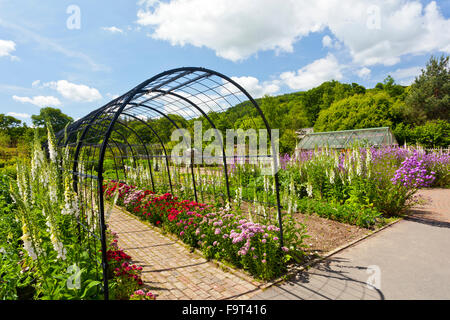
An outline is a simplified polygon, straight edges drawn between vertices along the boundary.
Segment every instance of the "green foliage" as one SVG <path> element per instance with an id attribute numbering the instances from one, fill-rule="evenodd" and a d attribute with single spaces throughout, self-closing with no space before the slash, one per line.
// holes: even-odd
<path id="1" fill-rule="evenodd" d="M 312 199 L 304 198 L 299 200 L 298 207 L 300 212 L 310 214 L 314 213 L 324 218 L 341 222 L 366 228 L 372 227 L 376 224 L 382 214 L 373 208 L 366 208 L 356 204 L 344 204 L 328 202 Z"/>
<path id="2" fill-rule="evenodd" d="M 280 138 L 279 145 L 280 143 L 280 153 L 283 154 L 287 154 L 285 153 L 291 154 L 293 153 L 296 147 L 298 141 L 296 131 L 291 129 L 286 129 Z"/>
<path id="3" fill-rule="evenodd" d="M 391 97 L 397 97 L 403 95 L 405 92 L 405 87 L 400 85 L 395 84 L 395 81 L 389 74 L 385 79 L 383 83 L 383 90 L 387 92 Z"/>
<path id="4" fill-rule="evenodd" d="M 47 107 L 40 109 L 39 115 L 32 115 L 32 121 L 34 126 L 39 127 L 47 127 L 47 121 L 50 123 L 54 131 L 57 132 L 65 128 L 67 124 L 73 121 L 73 118 L 61 112 L 61 110 L 56 108 Z"/>
<path id="5" fill-rule="evenodd" d="M 69 162 L 55 146 L 55 137 L 48 123 L 49 158 L 45 155 L 41 147 L 37 130 L 34 139 L 31 159 L 23 158 L 18 162 L 17 179 L 12 179 L 0 174 L 0 299 L 43 299 L 47 300 L 86 299 L 101 299 L 101 275 L 98 267 L 101 263 L 101 252 L 97 250 L 86 250 L 86 246 L 100 248 L 99 240 L 80 233 L 76 218 L 86 219 L 85 211 L 79 207 L 94 209 L 92 201 L 73 191 L 72 175 L 68 173 Z M 113 275 L 110 280 L 112 298 L 116 294 L 125 292 L 128 296 L 133 292 L 126 292 L 127 288 L 139 286 L 135 279 L 120 280 Z M 91 231 L 98 234 L 98 227 L 91 221 Z M 107 255 L 113 247 L 113 243 L 109 243 Z M 67 170 L 60 170 L 61 165 Z"/>
<path id="6" fill-rule="evenodd" d="M 450 77 L 449 56 L 442 56 L 438 59 L 432 56 L 427 63 L 426 67 L 412 85 L 407 97 L 406 102 L 409 108 L 408 115 L 412 122 L 419 124 L 423 124 L 428 120 L 442 119 L 446 121 L 450 118 Z"/>
<path id="7" fill-rule="evenodd" d="M 314 127 L 316 132 L 327 131 L 346 130 L 379 127 L 392 127 L 394 116 L 392 108 L 395 102 L 386 92 L 371 92 L 364 95 L 355 95 L 338 101 L 334 103 L 327 109 L 321 111 Z"/>
<path id="8" fill-rule="evenodd" d="M 408 124 L 401 123 L 396 126 L 394 130 L 395 135 L 400 145 L 405 143 L 413 145 L 418 144 L 426 148 L 440 148 L 438 147 L 447 148 L 450 144 L 450 122 L 443 120 L 433 120 L 425 122 L 425 124 L 413 127 Z"/>

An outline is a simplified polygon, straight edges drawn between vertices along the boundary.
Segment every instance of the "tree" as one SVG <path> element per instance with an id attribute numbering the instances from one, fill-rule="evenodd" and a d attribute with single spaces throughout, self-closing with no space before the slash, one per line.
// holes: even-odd
<path id="1" fill-rule="evenodd" d="M 0 114 L 0 130 L 8 130 L 12 128 L 16 128 L 21 126 L 21 120 L 14 118 L 14 117 L 3 114 Z"/>
<path id="2" fill-rule="evenodd" d="M 328 108 L 334 102 L 347 97 L 355 94 L 360 93 L 366 89 L 361 86 L 356 86 L 348 84 L 343 84 L 337 81 L 333 80 L 333 81 L 324 82 L 319 86 L 315 88 L 309 90 L 303 93 L 301 97 L 308 119 L 311 123 L 315 122 L 318 116 L 320 111 Z"/>
<path id="3" fill-rule="evenodd" d="M 16 145 L 20 137 L 24 135 L 28 128 L 25 123 L 22 123 L 22 121 L 13 117 L 4 114 L 0 114 L 0 133 L 3 137 L 2 140 L 4 141 L 9 140 L 8 144 L 13 146 Z M 10 138 L 6 138 L 7 135 Z"/>
<path id="4" fill-rule="evenodd" d="M 327 109 L 321 111 L 314 127 L 316 132 L 327 131 L 346 130 L 386 126 L 391 127 L 394 123 L 393 119 L 397 117 L 392 111 L 392 107 L 395 103 L 394 99 L 385 92 L 374 91 L 363 95 L 355 95 L 335 102 Z"/>
<path id="5" fill-rule="evenodd" d="M 424 124 L 427 120 L 442 119 L 447 121 L 450 117 L 450 81 L 449 56 L 441 56 L 439 59 L 432 56 L 426 65 L 425 71 L 422 69 L 421 75 L 417 77 L 412 85 L 408 95 L 405 100 L 408 106 L 408 116 L 419 124 Z"/>
<path id="6" fill-rule="evenodd" d="M 448 121 L 440 120 L 431 120 L 422 125 L 413 128 L 408 124 L 400 123 L 394 128 L 393 132 L 399 144 L 401 145 L 405 143 L 412 145 L 419 144 L 426 148 L 431 148 L 440 147 L 447 148 L 450 144 L 450 124 Z"/>
<path id="7" fill-rule="evenodd" d="M 402 86 L 397 84 L 395 84 L 395 80 L 391 77 L 393 76 L 388 75 L 384 80 L 383 85 L 383 89 L 392 97 L 397 97 L 403 94 L 405 90 L 406 89 Z"/>
<path id="8" fill-rule="evenodd" d="M 61 110 L 55 108 L 47 107 L 41 109 L 39 115 L 32 115 L 32 122 L 35 127 L 46 127 L 46 121 L 49 121 L 52 126 L 55 133 L 65 128 L 67 124 L 73 121 L 73 118 L 61 112 Z"/>
<path id="9" fill-rule="evenodd" d="M 296 133 L 295 130 L 289 129 L 285 129 L 287 130 L 284 130 L 279 140 L 279 144 L 280 154 L 286 154 L 284 153 L 292 154 L 295 150 L 297 143 L 298 138 Z"/>

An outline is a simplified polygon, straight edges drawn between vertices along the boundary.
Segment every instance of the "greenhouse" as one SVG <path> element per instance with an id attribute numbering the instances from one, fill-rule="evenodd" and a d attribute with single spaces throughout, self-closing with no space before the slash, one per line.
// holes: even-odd
<path id="1" fill-rule="evenodd" d="M 352 146 L 353 144 L 358 143 L 368 146 L 383 146 L 398 145 L 395 137 L 389 127 L 381 127 L 377 128 L 371 128 L 351 130 L 309 133 L 304 136 L 297 146 L 297 151 L 328 147 L 335 149 L 344 149 Z"/>

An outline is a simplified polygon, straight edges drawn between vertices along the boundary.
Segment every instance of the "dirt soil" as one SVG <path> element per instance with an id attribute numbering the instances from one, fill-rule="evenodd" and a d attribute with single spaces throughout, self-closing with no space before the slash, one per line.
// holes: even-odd
<path id="1" fill-rule="evenodd" d="M 326 219 L 312 214 L 311 215 L 305 214 L 297 213 L 293 216 L 298 222 L 306 225 L 307 233 L 310 237 L 305 239 L 305 244 L 310 246 L 304 250 L 311 254 L 317 253 L 322 256 L 331 251 L 337 248 L 361 237 L 371 232 L 371 230 Z"/>

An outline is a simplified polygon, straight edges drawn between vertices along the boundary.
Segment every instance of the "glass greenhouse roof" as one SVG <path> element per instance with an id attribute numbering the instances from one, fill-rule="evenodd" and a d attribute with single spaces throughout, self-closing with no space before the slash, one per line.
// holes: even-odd
<path id="1" fill-rule="evenodd" d="M 380 127 L 378 128 L 372 128 L 351 130 L 310 133 L 306 134 L 297 146 L 297 149 L 312 149 L 325 147 L 342 149 L 350 147 L 355 143 L 359 143 L 372 146 L 394 145 L 398 144 L 389 127 Z"/>

